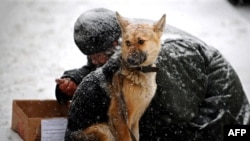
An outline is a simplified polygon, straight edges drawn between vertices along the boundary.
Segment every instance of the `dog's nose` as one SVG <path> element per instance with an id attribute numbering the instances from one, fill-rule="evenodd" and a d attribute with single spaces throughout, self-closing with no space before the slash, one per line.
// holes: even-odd
<path id="1" fill-rule="evenodd" d="M 142 52 L 136 52 L 132 53 L 128 56 L 127 61 L 129 64 L 129 65 L 133 65 L 134 66 L 142 64 L 146 59 L 146 54 Z"/>
<path id="2" fill-rule="evenodd" d="M 131 65 L 139 65 L 140 63 L 138 59 L 131 57 L 130 56 L 127 60 L 127 62 Z"/>

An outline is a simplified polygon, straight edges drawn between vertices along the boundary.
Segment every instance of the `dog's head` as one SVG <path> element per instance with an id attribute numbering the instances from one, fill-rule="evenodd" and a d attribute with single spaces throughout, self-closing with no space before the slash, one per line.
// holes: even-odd
<path id="1" fill-rule="evenodd" d="M 161 47 L 161 43 L 160 39 L 165 26 L 165 22 L 166 18 L 165 13 L 159 21 L 153 24 L 147 24 L 139 23 L 141 24 L 135 23 L 131 23 L 127 20 L 120 16 L 118 12 L 116 12 L 116 16 L 122 32 L 122 58 L 125 63 L 131 67 L 142 66 L 148 66 L 154 63 L 156 59 L 157 58 Z"/>

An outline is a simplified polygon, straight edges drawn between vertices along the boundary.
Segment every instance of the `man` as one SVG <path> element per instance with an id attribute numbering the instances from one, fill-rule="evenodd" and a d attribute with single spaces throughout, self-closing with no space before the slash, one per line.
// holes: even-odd
<path id="1" fill-rule="evenodd" d="M 235 71 L 217 50 L 207 45 L 198 39 L 184 32 L 169 25 L 167 25 L 160 54 L 157 60 L 156 64 L 159 69 L 157 73 L 157 91 L 151 103 L 144 114 L 140 122 L 140 139 L 143 141 L 156 141 L 175 140 L 180 141 L 197 140 L 204 141 L 208 140 L 219 141 L 223 140 L 223 126 L 227 124 L 249 124 L 249 104 L 242 88 L 241 83 Z M 61 79 L 57 80 L 57 84 L 56 92 L 57 100 L 61 103 L 65 102 L 73 98 L 69 112 L 67 129 L 64 140 L 69 141 L 76 131 L 83 130 L 94 123 L 107 122 L 108 118 L 107 115 L 110 99 L 107 93 L 108 89 L 107 86 L 111 79 L 113 74 L 119 67 L 119 52 L 114 54 L 114 47 L 118 43 L 118 39 L 120 35 L 120 30 L 115 18 L 114 12 L 106 9 L 93 9 L 82 14 L 76 22 L 74 36 L 76 44 L 83 53 L 88 56 L 88 64 L 82 68 L 68 71 L 65 72 Z M 142 22 L 150 22 L 145 20 Z"/>

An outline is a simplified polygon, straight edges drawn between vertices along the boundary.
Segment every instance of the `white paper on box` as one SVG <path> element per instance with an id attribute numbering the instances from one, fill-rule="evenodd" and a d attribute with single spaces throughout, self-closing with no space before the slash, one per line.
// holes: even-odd
<path id="1" fill-rule="evenodd" d="M 65 132 L 67 124 L 67 118 L 51 118 L 49 119 L 42 119 L 41 122 L 41 141 L 63 141 L 64 139 Z"/>

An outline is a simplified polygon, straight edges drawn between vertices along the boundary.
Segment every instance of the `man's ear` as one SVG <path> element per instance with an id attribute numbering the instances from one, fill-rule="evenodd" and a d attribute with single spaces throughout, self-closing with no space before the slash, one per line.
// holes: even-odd
<path id="1" fill-rule="evenodd" d="M 126 28 L 129 24 L 129 22 L 122 17 L 117 11 L 116 13 L 116 17 L 120 27 L 122 31 L 122 32 L 126 32 Z"/>
<path id="2" fill-rule="evenodd" d="M 163 30 L 164 32 L 166 21 L 166 14 L 164 14 L 159 21 L 154 24 L 154 30 L 160 38 L 160 35 L 161 37 Z"/>

